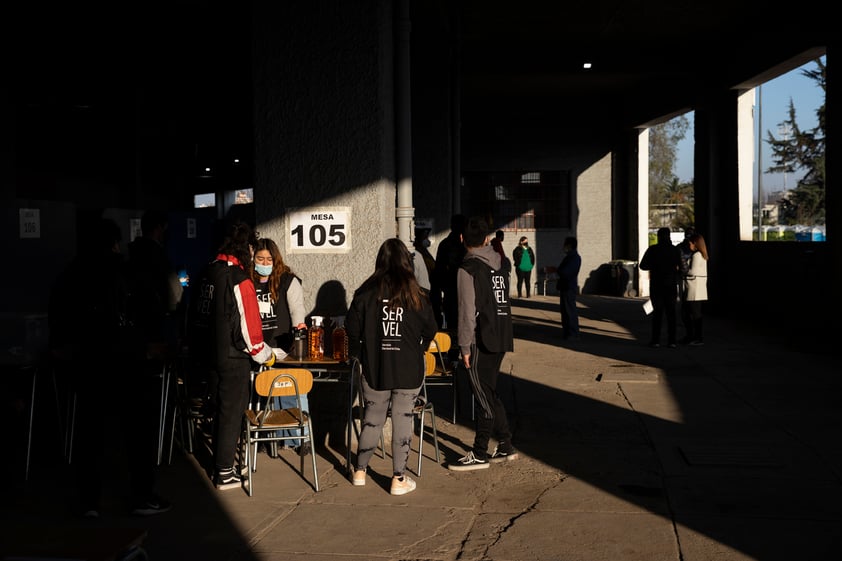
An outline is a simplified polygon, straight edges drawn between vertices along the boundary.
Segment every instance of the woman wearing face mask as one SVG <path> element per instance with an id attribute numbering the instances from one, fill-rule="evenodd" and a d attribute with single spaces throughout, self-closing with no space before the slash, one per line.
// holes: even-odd
<path id="1" fill-rule="evenodd" d="M 302 286 L 301 281 L 284 262 L 277 245 L 272 239 L 259 239 L 256 243 L 251 276 L 256 290 L 262 322 L 264 340 L 273 347 L 282 349 L 288 353 L 291 348 L 293 340 L 293 328 L 306 328 Z M 301 456 L 311 452 L 309 443 L 301 445 L 300 441 L 290 440 L 291 444 Z M 284 396 L 279 398 L 281 408 L 297 407 L 295 396 Z M 303 394 L 301 398 L 301 407 L 308 411 L 309 405 L 307 395 Z M 298 431 L 290 431 L 289 435 L 298 435 Z"/>
<path id="2" fill-rule="evenodd" d="M 513 266 L 516 272 L 517 278 L 517 288 L 518 298 L 522 298 L 522 289 L 525 285 L 526 298 L 530 298 L 531 280 L 531 272 L 535 264 L 535 255 L 533 249 L 529 247 L 527 238 L 524 236 L 519 239 L 519 245 L 513 250 Z"/>

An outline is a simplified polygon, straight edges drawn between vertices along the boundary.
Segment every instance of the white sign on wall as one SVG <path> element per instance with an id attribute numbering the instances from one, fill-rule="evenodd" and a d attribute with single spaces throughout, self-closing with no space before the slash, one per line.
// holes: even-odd
<path id="1" fill-rule="evenodd" d="M 21 208 L 19 211 L 20 233 L 20 238 L 40 238 L 40 209 L 27 209 Z"/>
<path id="2" fill-rule="evenodd" d="M 291 253 L 348 253 L 352 248 L 350 236 L 351 216 L 351 207 L 330 207 L 322 208 L 315 207 L 308 209 L 292 209 L 288 215 L 287 244 L 287 251 Z"/>

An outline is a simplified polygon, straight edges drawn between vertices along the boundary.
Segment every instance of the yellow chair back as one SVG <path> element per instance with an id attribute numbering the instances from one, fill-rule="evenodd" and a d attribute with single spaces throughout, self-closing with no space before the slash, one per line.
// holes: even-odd
<path id="1" fill-rule="evenodd" d="M 303 368 L 284 368 L 282 369 L 270 369 L 260 372 L 255 379 L 255 390 L 257 394 L 265 397 L 270 395 L 275 396 L 293 396 L 296 394 L 295 387 L 290 377 L 294 378 L 298 387 L 298 394 L 304 394 L 308 393 L 312 390 L 313 382 L 313 376 L 311 371 Z"/>

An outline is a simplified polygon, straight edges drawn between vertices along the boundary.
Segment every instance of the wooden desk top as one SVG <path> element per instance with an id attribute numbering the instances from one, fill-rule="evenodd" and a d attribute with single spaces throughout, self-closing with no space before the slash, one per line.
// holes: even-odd
<path id="1" fill-rule="evenodd" d="M 326 358 L 321 360 L 301 359 L 293 358 L 289 355 L 280 361 L 276 361 L 275 364 L 307 366 L 330 365 L 345 365 L 348 363 L 342 363 L 334 359 Z"/>

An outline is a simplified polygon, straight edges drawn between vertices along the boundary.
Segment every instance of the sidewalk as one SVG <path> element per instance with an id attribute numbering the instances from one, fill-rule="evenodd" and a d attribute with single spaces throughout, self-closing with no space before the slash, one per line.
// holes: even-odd
<path id="1" fill-rule="evenodd" d="M 146 549 L 151 561 L 184 560 L 416 560 L 743 561 L 827 560 L 842 552 L 842 416 L 838 350 L 825 354 L 808 353 L 788 345 L 782 336 L 713 317 L 705 320 L 705 346 L 649 349 L 649 321 L 641 309 L 642 299 L 580 296 L 581 340 L 561 343 L 557 297 L 538 296 L 515 302 L 515 351 L 505 358 L 499 389 L 507 405 L 521 459 L 480 471 L 455 473 L 435 464 L 432 442 L 426 443 L 424 465 L 416 492 L 400 497 L 390 496 L 391 459 L 374 457 L 366 487 L 353 487 L 345 477 L 345 447 L 335 428 L 315 428 L 325 432 L 326 446 L 317 449 L 322 491 L 317 493 L 298 474 L 298 457 L 284 451 L 279 459 L 259 457 L 255 497 L 238 490 L 216 492 L 195 457 L 175 451 L 172 464 L 161 469 L 160 491 L 175 503 L 172 512 L 145 519 L 122 515 L 118 507 L 97 521 L 69 519 L 62 505 L 69 476 L 61 465 L 34 464 L 31 480 L 2 502 L 5 527 L 139 527 L 147 529 Z M 449 390 L 431 387 L 443 463 L 463 455 L 474 439 L 467 394 L 458 424 L 451 424 Z M 319 401 L 319 387 L 311 395 L 311 403 Z"/>

